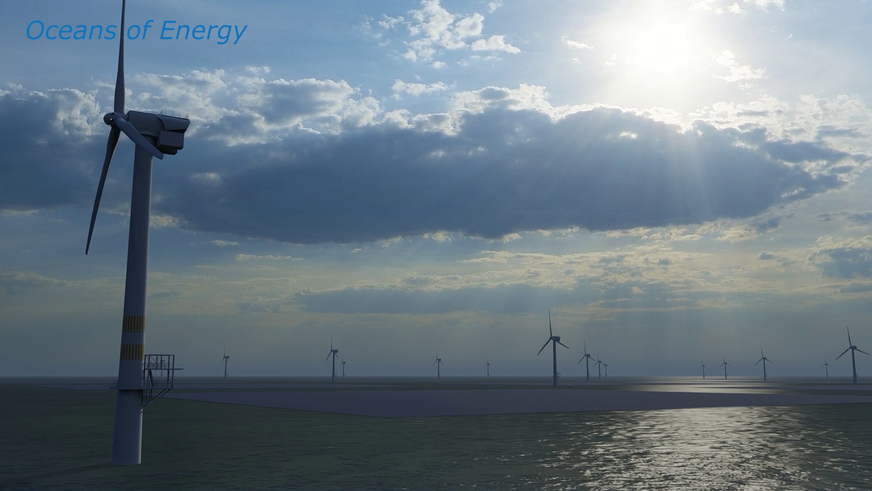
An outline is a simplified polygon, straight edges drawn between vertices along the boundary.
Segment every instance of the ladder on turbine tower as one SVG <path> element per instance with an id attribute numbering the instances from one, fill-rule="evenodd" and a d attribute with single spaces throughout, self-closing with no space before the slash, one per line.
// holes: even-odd
<path id="1" fill-rule="evenodd" d="M 174 367 L 174 354 L 146 354 L 144 358 L 142 377 L 142 408 L 144 408 L 169 392 L 174 386 L 174 372 L 183 369 Z"/>

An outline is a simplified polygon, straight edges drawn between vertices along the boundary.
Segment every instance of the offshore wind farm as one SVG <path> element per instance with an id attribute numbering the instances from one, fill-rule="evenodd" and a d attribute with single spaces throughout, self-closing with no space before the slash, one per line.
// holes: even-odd
<path id="1" fill-rule="evenodd" d="M 140 0 L 10 1 L 0 18 L 0 422 L 0 489 L 866 489 L 872 469 L 872 358 L 866 345 L 872 337 L 872 71 L 867 4 L 773 0 L 671 0 L 572 2 L 415 0 L 327 3 Z"/>

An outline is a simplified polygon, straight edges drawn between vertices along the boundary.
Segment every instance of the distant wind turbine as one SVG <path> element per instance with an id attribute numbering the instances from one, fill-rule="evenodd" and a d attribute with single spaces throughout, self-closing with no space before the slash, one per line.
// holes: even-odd
<path id="1" fill-rule="evenodd" d="M 821 367 L 821 368 L 825 368 L 826 377 L 828 380 L 828 367 L 831 366 L 829 365 L 825 357 L 825 362 Z"/>
<path id="2" fill-rule="evenodd" d="M 725 357 L 723 357 L 723 363 L 717 368 L 719 368 L 722 366 L 724 369 L 724 379 L 727 380 L 727 367 L 730 366 L 725 360 Z"/>
<path id="3" fill-rule="evenodd" d="M 436 352 L 436 359 L 433 364 L 437 366 L 437 380 L 441 380 L 441 372 L 440 368 L 441 368 L 442 361 L 438 354 L 438 349 Z"/>
<path id="4" fill-rule="evenodd" d="M 701 369 L 702 369 L 702 374 L 704 380 L 706 378 L 705 374 L 705 370 L 706 366 L 704 363 L 705 362 L 701 360 L 701 364 L 702 363 L 698 370 Z"/>
<path id="5" fill-rule="evenodd" d="M 228 361 L 230 357 L 226 354 L 226 348 L 225 348 L 223 357 L 221 362 L 224 366 L 224 380 L 226 383 L 227 377 L 228 376 L 227 369 Z"/>
<path id="6" fill-rule="evenodd" d="M 602 379 L 602 360 L 600 360 L 597 353 L 595 364 L 598 368 L 598 378 Z"/>
<path id="7" fill-rule="evenodd" d="M 489 362 L 486 356 L 486 364 L 483 366 L 486 368 L 487 372 L 487 378 L 489 378 L 489 368 L 491 364 Z"/>
<path id="8" fill-rule="evenodd" d="M 606 379 L 608 376 L 608 364 L 603 361 L 603 365 L 605 376 Z"/>
<path id="9" fill-rule="evenodd" d="M 331 383 L 335 383 L 335 359 L 338 355 L 338 349 L 333 349 L 332 339 L 331 335 L 331 343 L 330 350 L 327 357 L 325 358 L 325 362 L 332 357 L 333 358 L 332 363 L 331 379 Z"/>
<path id="10" fill-rule="evenodd" d="M 559 344 L 568 349 L 570 348 L 564 344 L 560 340 L 560 336 L 554 336 L 551 323 L 550 309 L 549 312 L 549 339 L 543 346 L 537 354 L 537 356 L 547 347 L 548 343 L 552 343 L 553 359 L 553 373 L 552 386 L 556 388 L 558 379 L 557 364 L 556 345 Z"/>
<path id="11" fill-rule="evenodd" d="M 586 350 L 586 343 L 584 343 L 584 356 L 579 360 L 577 364 L 578 364 L 583 360 L 585 360 L 586 366 L 586 381 L 589 381 L 589 364 L 591 357 L 591 356 Z"/>
<path id="12" fill-rule="evenodd" d="M 767 380 L 766 363 L 773 363 L 768 358 L 764 356 L 762 345 L 761 347 L 761 358 L 756 364 L 755 362 L 755 366 L 761 363 L 762 362 L 763 363 L 764 381 L 766 381 Z"/>
<path id="13" fill-rule="evenodd" d="M 855 357 L 855 350 L 868 355 L 870 354 L 860 349 L 852 343 L 849 330 L 846 326 L 849 342 L 849 347 L 836 358 L 837 360 L 846 353 L 850 350 L 851 352 L 852 363 L 853 375 L 853 384 L 857 384 L 857 375 Z"/>
<path id="14" fill-rule="evenodd" d="M 344 360 L 344 358 L 340 357 L 341 361 L 342 378 L 344 381 L 345 375 L 345 367 L 346 363 Z"/>

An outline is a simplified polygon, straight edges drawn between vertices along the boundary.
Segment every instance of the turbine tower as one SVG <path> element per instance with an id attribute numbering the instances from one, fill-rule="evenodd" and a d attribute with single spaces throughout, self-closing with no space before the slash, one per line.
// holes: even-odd
<path id="1" fill-rule="evenodd" d="M 584 343 L 584 356 L 579 360 L 577 364 L 578 364 L 583 360 L 585 360 L 586 364 L 586 381 L 589 382 L 589 364 L 591 357 L 591 356 L 586 350 L 586 343 Z"/>
<path id="2" fill-rule="evenodd" d="M 723 361 L 723 363 L 717 368 L 719 368 L 722 366 L 724 369 L 724 379 L 727 380 L 727 367 L 730 366 L 725 360 L 725 357 L 722 357 Z"/>
<path id="3" fill-rule="evenodd" d="M 342 378 L 344 381 L 345 375 L 345 367 L 346 363 L 344 360 L 344 358 L 340 357 L 341 361 Z"/>
<path id="4" fill-rule="evenodd" d="M 487 372 L 487 378 L 489 378 L 489 368 L 491 364 L 489 362 L 486 357 L 486 364 L 483 366 L 486 368 Z"/>
<path id="5" fill-rule="evenodd" d="M 705 362 L 701 360 L 701 364 L 702 363 L 698 370 L 701 369 L 702 369 L 702 374 L 704 380 L 706 378 L 705 374 L 705 370 L 706 366 L 704 363 Z"/>
<path id="6" fill-rule="evenodd" d="M 332 339 L 331 335 L 331 343 L 330 350 L 327 357 L 325 358 L 325 362 L 333 356 L 332 364 L 331 383 L 335 383 L 335 359 L 338 355 L 338 349 L 333 349 Z"/>
<path id="7" fill-rule="evenodd" d="M 828 379 L 828 367 L 831 366 L 827 361 L 825 357 L 825 363 L 820 367 L 825 369 L 826 378 Z"/>
<path id="8" fill-rule="evenodd" d="M 433 365 L 437 365 L 437 380 L 441 380 L 441 372 L 440 368 L 441 368 L 442 361 L 438 354 L 438 349 L 436 352 L 436 358 Z"/>
<path id="9" fill-rule="evenodd" d="M 561 342 L 560 341 L 560 336 L 554 336 L 551 323 L 550 310 L 549 311 L 549 332 L 550 336 L 548 341 L 546 342 L 537 354 L 537 356 L 547 347 L 548 343 L 552 343 L 553 359 L 553 382 L 552 386 L 555 387 L 557 386 L 558 373 L 557 370 L 557 364 L 556 345 L 559 344 L 568 349 L 570 348 Z"/>
<path id="10" fill-rule="evenodd" d="M 122 132 L 135 143 L 134 163 L 122 329 L 113 441 L 112 464 L 137 464 L 141 463 L 142 421 L 142 410 L 147 401 L 147 389 L 143 381 L 143 372 L 145 364 L 145 309 L 152 175 L 152 157 L 162 159 L 165 153 L 173 155 L 183 148 L 184 134 L 190 123 L 189 119 L 134 111 L 125 112 L 124 49 L 126 1 L 122 1 L 122 10 L 118 62 L 114 96 L 113 112 L 106 114 L 103 119 L 110 129 L 104 161 L 91 216 L 85 254 L 88 254 L 96 217 L 110 164 Z"/>
<path id="11" fill-rule="evenodd" d="M 852 343 L 849 330 L 846 326 L 848 337 L 849 343 L 849 347 L 836 358 L 837 360 L 846 353 L 850 350 L 851 352 L 852 363 L 853 377 L 853 384 L 857 384 L 857 375 L 855 357 L 855 350 L 868 355 L 870 354 L 860 349 Z"/>
<path id="12" fill-rule="evenodd" d="M 773 363 L 768 358 L 764 356 L 762 345 L 761 347 L 761 358 L 756 364 L 755 362 L 755 366 L 761 363 L 762 362 L 763 363 L 764 381 L 766 381 L 767 380 L 766 363 Z"/>
<path id="13" fill-rule="evenodd" d="M 224 382 L 226 382 L 228 374 L 227 373 L 227 367 L 228 361 L 230 357 L 226 354 L 226 348 L 225 348 L 223 357 L 221 362 L 224 366 Z"/>

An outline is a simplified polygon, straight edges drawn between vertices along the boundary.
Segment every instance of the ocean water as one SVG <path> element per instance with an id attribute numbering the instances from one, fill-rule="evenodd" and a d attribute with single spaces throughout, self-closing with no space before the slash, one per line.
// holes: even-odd
<path id="1" fill-rule="evenodd" d="M 0 391 L 0 489 L 490 489 L 494 490 L 587 489 L 591 490 L 668 489 L 742 490 L 872 489 L 872 405 L 860 404 L 796 407 L 714 408 L 649 411 L 423 418 L 373 418 L 178 400 L 162 400 L 146 411 L 142 465 L 122 467 L 108 465 L 114 399 L 111 393 L 20 387 Z M 65 396 L 64 405 L 57 404 L 59 392 Z"/>

